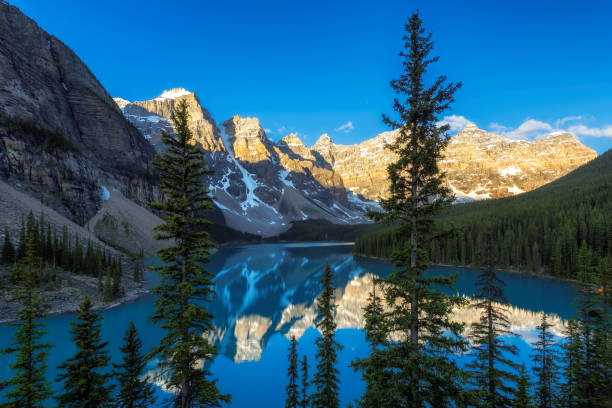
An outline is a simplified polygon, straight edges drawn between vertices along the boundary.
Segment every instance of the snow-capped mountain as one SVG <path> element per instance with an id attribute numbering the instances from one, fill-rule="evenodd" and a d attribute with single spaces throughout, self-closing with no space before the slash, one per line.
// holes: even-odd
<path id="1" fill-rule="evenodd" d="M 175 104 L 182 100 L 187 101 L 191 119 L 191 128 L 196 140 L 207 152 L 207 161 L 216 172 L 207 181 L 216 205 L 223 213 L 227 225 L 235 229 L 263 236 L 276 235 L 289 229 L 292 221 L 311 219 L 326 219 L 335 223 L 368 222 L 364 214 L 367 207 L 376 208 L 378 203 L 360 198 L 345 188 L 339 175 L 311 154 L 297 154 L 299 144 L 309 151 L 295 135 L 290 135 L 277 144 L 268 139 L 257 118 L 232 117 L 218 126 L 207 111 L 201 106 L 196 95 L 183 89 L 179 88 L 166 91 L 154 100 L 131 102 L 116 97 L 117 105 L 121 108 L 125 116 L 136 126 L 158 151 L 162 150 L 161 131 L 172 132 L 170 117 Z"/>
<path id="2" fill-rule="evenodd" d="M 201 105 L 196 95 L 180 87 L 164 92 L 153 100 L 132 102 L 119 98 L 114 98 L 125 116 L 136 126 L 158 151 L 162 150 L 161 131 L 171 132 L 170 115 L 176 103 L 184 99 L 188 105 L 195 139 L 207 152 L 207 161 L 216 172 L 207 182 L 217 205 L 223 212 L 227 225 L 238 230 L 265 236 L 276 235 L 288 229 L 293 220 L 326 219 L 336 223 L 368 222 L 365 212 L 366 208 L 378 208 L 377 200 L 388 192 L 387 166 L 397 158 L 385 147 L 395 139 L 397 132 L 386 132 L 356 145 L 337 145 L 324 133 L 313 146 L 308 147 L 293 133 L 276 143 L 268 138 L 258 119 L 235 116 L 218 125 Z M 597 156 L 568 133 L 555 133 L 531 142 L 510 140 L 470 125 L 452 139 L 439 166 L 446 172 L 448 185 L 461 201 L 504 197 L 531 190 L 556 179 Z"/>

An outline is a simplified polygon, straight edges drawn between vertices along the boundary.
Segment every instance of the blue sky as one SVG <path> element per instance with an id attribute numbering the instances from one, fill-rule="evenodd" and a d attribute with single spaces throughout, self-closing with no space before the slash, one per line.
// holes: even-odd
<path id="1" fill-rule="evenodd" d="M 72 1 L 8 0 L 77 52 L 111 94 L 133 101 L 154 98 L 167 89 L 180 86 L 195 92 L 218 123 L 235 114 L 258 117 L 273 140 L 295 131 L 309 146 L 323 133 L 329 133 L 336 143 L 354 144 L 386 130 L 380 119 L 382 113 L 390 113 L 393 95 L 388 82 L 400 72 L 399 52 L 404 21 L 418 8 L 426 26 L 433 33 L 440 62 L 431 68 L 433 74 L 446 74 L 451 80 L 464 82 L 451 111 L 446 114 L 456 130 L 470 121 L 482 128 L 516 138 L 531 139 L 556 129 L 570 130 L 586 144 L 601 153 L 612 147 L 612 36 L 609 31 L 612 3 L 605 1 L 515 1 L 511 2 L 473 1 L 348 1 L 266 2 L 219 0 L 215 2 L 178 0 L 173 1 L 139 0 Z"/>

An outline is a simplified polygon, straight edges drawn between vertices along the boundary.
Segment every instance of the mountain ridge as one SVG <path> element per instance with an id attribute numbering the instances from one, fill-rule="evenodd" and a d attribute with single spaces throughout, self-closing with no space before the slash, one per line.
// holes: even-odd
<path id="1" fill-rule="evenodd" d="M 258 118 L 234 116 L 218 125 L 200 102 L 196 94 L 183 88 L 174 88 L 149 101 L 129 102 L 118 97 L 114 100 L 127 117 L 160 152 L 163 148 L 160 143 L 162 131 L 172 131 L 170 116 L 173 105 L 182 100 L 186 101 L 193 118 L 191 128 L 196 140 L 207 153 L 207 160 L 216 173 L 207 183 L 215 198 L 215 202 L 232 228 L 266 237 L 281 234 L 287 230 L 292 222 L 310 219 L 324 219 L 337 223 L 370 222 L 365 215 L 365 208 L 378 209 L 377 201 L 388 191 L 387 166 L 397 158 L 386 146 L 397 137 L 397 131 L 384 132 L 358 144 L 350 145 L 335 144 L 329 134 L 322 134 L 310 148 L 295 134 L 289 134 L 276 142 L 269 139 Z M 568 134 L 553 134 L 531 142 L 511 140 L 470 125 L 451 139 L 440 166 L 447 174 L 449 186 L 461 201 L 506 197 L 534 189 L 557 178 L 596 157 L 596 153 Z"/>

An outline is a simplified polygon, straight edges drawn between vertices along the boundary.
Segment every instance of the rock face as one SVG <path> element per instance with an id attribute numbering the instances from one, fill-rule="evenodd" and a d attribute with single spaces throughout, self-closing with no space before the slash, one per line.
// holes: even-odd
<path id="1" fill-rule="evenodd" d="M 233 116 L 218 126 L 200 103 L 196 95 L 182 88 L 162 92 L 161 96 L 150 101 L 131 102 L 115 97 L 115 102 L 127 118 L 139 129 L 158 151 L 162 151 L 161 132 L 172 132 L 171 115 L 178 102 L 183 101 L 187 103 L 191 118 L 191 129 L 197 142 L 206 150 L 206 160 L 215 173 L 206 181 L 218 207 L 223 213 L 227 225 L 235 229 L 263 236 L 276 235 L 288 229 L 292 221 L 311 218 L 329 220 L 336 223 L 367 222 L 364 212 L 366 207 L 377 208 L 377 203 L 361 199 L 345 189 L 341 177 L 313 150 L 309 149 L 294 135 L 289 135 L 278 143 L 272 142 L 266 135 L 257 118 Z"/>
<path id="2" fill-rule="evenodd" d="M 264 236 L 276 235 L 289 228 L 291 221 L 322 218 L 338 223 L 369 222 L 364 215 L 366 208 L 378 208 L 377 201 L 388 193 L 387 166 L 397 158 L 386 146 L 396 138 L 396 132 L 386 132 L 357 145 L 336 145 L 326 133 L 309 149 L 295 134 L 289 134 L 276 143 L 269 139 L 257 118 L 234 116 L 218 126 L 200 103 L 196 95 L 182 88 L 173 89 L 150 101 L 130 102 L 120 98 L 114 100 L 127 117 L 159 151 L 163 148 L 160 142 L 162 131 L 172 132 L 171 114 L 178 101 L 186 101 L 192 118 L 191 128 L 196 140 L 207 153 L 207 161 L 216 172 L 207 182 L 217 205 L 223 212 L 227 225 L 236 229 Z M 553 134 L 533 142 L 513 141 L 469 125 L 450 142 L 440 166 L 447 174 L 448 185 L 461 200 L 503 197 L 531 190 L 558 178 L 595 157 L 596 153 L 581 144 L 570 134 Z"/>
<path id="3" fill-rule="evenodd" d="M 451 140 L 444 154 L 444 158 L 439 164 L 442 171 L 446 172 L 448 185 L 459 200 L 473 200 L 505 197 L 532 190 L 559 178 L 596 157 L 596 152 L 582 144 L 571 134 L 557 132 L 531 142 L 511 140 L 482 130 L 473 125 L 469 125 Z M 333 144 L 328 137 L 322 136 L 312 149 L 319 153 L 341 177 L 346 188 L 367 199 L 374 200 L 386 196 L 388 191 L 387 166 L 396 160 L 396 156 L 384 147 L 395 139 L 397 132 L 385 132 L 358 145 L 346 146 Z"/>
<path id="4" fill-rule="evenodd" d="M 141 201 L 150 200 L 154 191 L 149 163 L 155 151 L 137 129 L 127 121 L 103 87 L 82 61 L 62 42 L 42 29 L 16 8 L 1 1 L 0 6 L 0 177 L 16 185 L 20 185 L 78 223 L 83 223 L 95 214 L 100 205 L 100 182 L 119 188 L 125 196 Z"/>

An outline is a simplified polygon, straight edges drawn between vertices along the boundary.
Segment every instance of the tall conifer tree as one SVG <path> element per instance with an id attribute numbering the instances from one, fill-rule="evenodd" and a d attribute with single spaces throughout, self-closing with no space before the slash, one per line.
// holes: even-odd
<path id="1" fill-rule="evenodd" d="M 414 13 L 406 24 L 404 37 L 405 49 L 401 54 L 404 70 L 398 79 L 391 81 L 391 85 L 397 96 L 394 101 L 394 109 L 400 117 L 396 120 L 383 115 L 384 122 L 396 131 L 396 139 L 388 146 L 399 158 L 388 167 L 390 185 L 389 198 L 380 201 L 385 213 L 372 214 L 375 219 L 389 221 L 398 225 L 398 236 L 400 243 L 394 243 L 399 249 L 393 252 L 392 257 L 396 270 L 386 278 L 384 287 L 386 302 L 392 308 L 386 316 L 385 327 L 389 335 L 394 334 L 400 340 L 387 344 L 382 353 L 394 389 L 389 392 L 402 398 L 397 403 L 399 407 L 447 406 L 461 394 L 462 372 L 450 355 L 465 349 L 465 342 L 461 337 L 462 325 L 449 319 L 453 308 L 464 302 L 460 297 L 447 295 L 443 290 L 452 288 L 457 277 L 428 277 L 423 274 L 429 265 L 426 252 L 435 236 L 434 217 L 454 199 L 449 189 L 444 186 L 443 175 L 437 167 L 448 141 L 448 125 L 439 125 L 439 116 L 448 108 L 459 85 L 446 82 L 446 78 L 442 75 L 429 86 L 425 85 L 425 72 L 439 58 L 430 56 L 433 46 L 431 35 L 426 33 L 418 13 Z"/>
<path id="2" fill-rule="evenodd" d="M 336 367 L 338 351 L 343 347 L 335 340 L 335 333 L 336 325 L 335 321 L 336 303 L 335 290 L 332 285 L 333 274 L 328 263 L 326 265 L 322 282 L 323 289 L 317 300 L 317 316 L 315 322 L 316 327 L 320 330 L 322 336 L 316 339 L 317 351 L 317 370 L 314 376 L 312 384 L 314 385 L 315 391 L 311 397 L 312 404 L 313 408 L 339 408 L 339 402 L 338 392 L 339 388 L 339 380 L 338 376 L 339 372 Z"/>
<path id="3" fill-rule="evenodd" d="M 486 267 L 480 274 L 476 284 L 477 292 L 474 298 L 476 302 L 473 306 L 482 311 L 480 320 L 472 325 L 470 335 L 473 345 L 473 361 L 466 365 L 475 388 L 481 407 L 495 408 L 510 407 L 515 390 L 512 385 L 517 382 L 518 378 L 514 372 L 520 367 L 513 360 L 512 356 L 517 354 L 517 348 L 506 343 L 502 336 L 513 335 L 509 329 L 510 324 L 504 307 L 508 303 L 503 291 L 504 283 L 497 275 L 494 268 L 495 264 L 492 230 L 485 231 L 485 244 L 484 251 L 486 259 Z"/>
<path id="4" fill-rule="evenodd" d="M 36 408 L 45 406 L 44 402 L 52 395 L 49 383 L 45 377 L 47 367 L 46 362 L 51 344 L 41 342 L 42 337 L 47 333 L 44 329 L 45 325 L 37 320 L 44 316 L 46 307 L 34 283 L 35 268 L 39 268 L 39 261 L 34 253 L 35 248 L 33 238 L 26 243 L 26 257 L 24 261 L 24 288 L 16 290 L 16 298 L 21 304 L 17 322 L 8 324 L 17 328 L 14 334 L 14 341 L 9 347 L 0 351 L 3 354 L 16 354 L 16 361 L 9 366 L 14 374 L 12 378 L 0 384 L 0 389 L 9 388 L 0 407 L 5 408 Z"/>
<path id="5" fill-rule="evenodd" d="M 400 397 L 392 393 L 393 388 L 390 382 L 390 376 L 386 374 L 385 369 L 386 363 L 384 359 L 384 355 L 381 351 L 384 347 L 388 346 L 388 339 L 385 337 L 387 332 L 384 327 L 385 321 L 385 317 L 381 299 L 376 292 L 376 282 L 375 282 L 366 307 L 364 308 L 364 312 L 366 339 L 370 344 L 370 355 L 363 359 L 358 359 L 351 363 L 354 369 L 362 371 L 362 378 L 366 385 L 366 389 L 359 402 L 359 406 L 365 408 L 387 407 L 391 408 L 396 406 Z"/>
<path id="6" fill-rule="evenodd" d="M 520 370 L 517 383 L 517 389 L 515 397 L 512 404 L 512 408 L 533 408 L 530 392 L 530 385 L 527 372 L 523 363 Z"/>
<path id="7" fill-rule="evenodd" d="M 133 322 L 130 322 L 129 328 L 126 332 L 121 350 L 123 355 L 121 364 L 112 364 L 115 370 L 114 375 L 118 382 L 119 386 L 119 391 L 115 399 L 115 408 L 144 408 L 153 406 L 156 400 L 153 388 L 149 381 L 148 377 L 143 375 L 146 364 L 145 356 L 142 352 L 142 341 L 138 335 L 137 331 Z"/>
<path id="8" fill-rule="evenodd" d="M 304 354 L 302 362 L 302 379 L 301 386 L 302 384 L 301 395 L 299 406 L 302 408 L 307 408 L 309 405 L 309 397 L 308 392 L 309 382 L 308 365 L 307 356 Z"/>
<path id="9" fill-rule="evenodd" d="M 298 369 L 297 339 L 293 335 L 290 342 L 290 347 L 288 357 L 289 365 L 287 373 L 289 382 L 286 388 L 286 397 L 285 408 L 297 408 L 299 403 L 298 376 L 299 378 Z"/>
<path id="10" fill-rule="evenodd" d="M 165 265 L 152 268 L 160 274 L 160 284 L 153 291 L 157 298 L 154 303 L 153 322 L 160 324 L 165 333 L 159 344 L 150 355 L 160 357 L 160 367 L 168 379 L 168 385 L 177 389 L 175 406 L 183 408 L 202 406 L 218 406 L 224 401 L 229 401 L 230 396 L 220 394 L 208 368 L 217 350 L 209 341 L 207 336 L 212 330 L 212 314 L 206 309 L 215 294 L 213 275 L 202 266 L 207 262 L 213 245 L 208 234 L 202 229 L 211 222 L 201 217 L 202 212 L 212 208 L 211 198 L 202 178 L 212 173 L 206 167 L 203 150 L 195 142 L 189 126 L 188 105 L 182 100 L 171 114 L 175 132 L 171 134 L 164 133 L 162 138 L 167 150 L 156 157 L 154 164 L 160 175 L 160 190 L 164 196 L 164 201 L 151 204 L 161 212 L 164 223 L 155 228 L 157 240 L 172 240 L 172 245 L 158 251 L 158 255 Z"/>
<path id="11" fill-rule="evenodd" d="M 537 379 L 535 383 L 535 403 L 538 408 L 552 408 L 556 403 L 558 376 L 558 353 L 555 347 L 556 343 L 550 330 L 552 326 L 547 320 L 546 314 L 543 315 L 540 325 L 536 327 L 538 334 L 538 340 L 532 344 L 534 351 L 533 357 L 534 363 L 533 370 Z"/>
<path id="12" fill-rule="evenodd" d="M 2 249 L 1 259 L 3 263 L 8 264 L 12 264 L 15 260 L 15 249 L 10 237 L 9 233 L 8 228 L 5 228 L 4 235 L 4 241 Z"/>
<path id="13" fill-rule="evenodd" d="M 79 307 L 75 322 L 71 322 L 71 335 L 77 349 L 76 353 L 58 367 L 59 373 L 57 377 L 57 382 L 63 382 L 62 391 L 56 398 L 59 405 L 64 408 L 106 408 L 112 406 L 111 393 L 113 387 L 108 384 L 111 375 L 105 372 L 110 360 L 107 349 L 108 342 L 101 339 L 101 316 L 91 310 L 93 304 L 87 296 Z"/>

